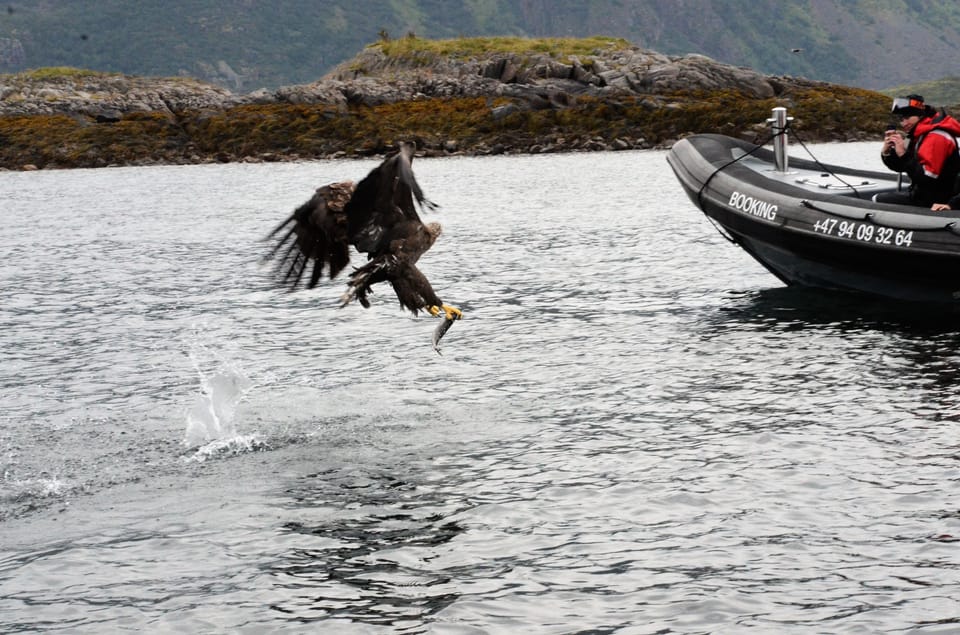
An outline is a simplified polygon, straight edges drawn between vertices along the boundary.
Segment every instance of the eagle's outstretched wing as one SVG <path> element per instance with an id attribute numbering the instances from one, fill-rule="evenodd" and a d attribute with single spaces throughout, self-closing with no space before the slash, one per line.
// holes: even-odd
<path id="1" fill-rule="evenodd" d="M 399 152 L 388 157 L 357 184 L 350 182 L 336 183 L 319 188 L 311 199 L 299 207 L 266 238 L 278 240 L 267 259 L 279 256 L 277 269 L 283 282 L 295 290 L 312 260 L 313 266 L 307 285 L 310 289 L 317 284 L 326 266 L 329 279 L 336 277 L 349 261 L 349 245 L 372 258 L 390 253 L 403 246 L 406 257 L 417 251 L 414 261 L 433 244 L 424 239 L 426 230 L 416 210 L 416 205 L 435 207 L 424 195 L 413 174 L 411 164 L 415 147 L 412 143 L 402 143 Z"/>
<path id="2" fill-rule="evenodd" d="M 296 290 L 309 268 L 308 288 L 315 287 L 326 269 L 329 278 L 335 278 L 349 261 L 350 245 L 368 256 L 368 263 L 352 272 L 342 306 L 356 298 L 364 307 L 370 306 L 366 295 L 372 292 L 371 286 L 379 282 L 390 282 L 402 306 L 414 313 L 424 309 L 436 316 L 443 315 L 448 322 L 459 319 L 462 314 L 459 309 L 442 303 L 427 279 L 416 266 L 417 261 L 433 244 L 441 232 L 437 223 L 423 224 L 416 207 L 436 207 L 425 196 L 413 174 L 412 165 L 415 147 L 412 143 L 401 143 L 399 152 L 388 157 L 356 185 L 350 182 L 330 184 L 321 188 L 267 237 L 278 240 L 267 258 L 276 258 L 278 279 L 285 286 Z"/>
<path id="3" fill-rule="evenodd" d="M 325 267 L 331 280 L 349 263 L 349 244 L 347 236 L 347 219 L 344 209 L 354 193 L 355 184 L 351 182 L 342 182 L 323 186 L 305 203 L 300 206 L 282 223 L 269 234 L 268 239 L 280 236 L 266 259 L 277 258 L 276 272 L 279 280 L 293 290 L 297 288 L 311 263 L 312 269 L 307 285 L 311 289 L 319 282 Z"/>
<path id="4" fill-rule="evenodd" d="M 413 173 L 412 166 L 415 144 L 405 142 L 400 144 L 400 151 L 388 157 L 359 183 L 345 210 L 348 222 L 347 233 L 349 242 L 360 251 L 372 257 L 389 252 L 389 241 L 396 239 L 397 227 L 407 224 L 412 225 L 404 230 L 410 234 L 423 223 L 417 212 L 417 205 L 433 209 L 435 205 L 425 197 Z"/>

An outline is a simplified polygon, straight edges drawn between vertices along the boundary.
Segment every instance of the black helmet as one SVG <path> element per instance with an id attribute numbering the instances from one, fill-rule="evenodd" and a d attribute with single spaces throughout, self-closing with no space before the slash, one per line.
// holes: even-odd
<path id="1" fill-rule="evenodd" d="M 891 112 L 895 115 L 902 117 L 915 116 L 925 116 L 928 107 L 925 104 L 922 96 L 914 94 L 903 97 L 895 97 L 892 104 Z"/>

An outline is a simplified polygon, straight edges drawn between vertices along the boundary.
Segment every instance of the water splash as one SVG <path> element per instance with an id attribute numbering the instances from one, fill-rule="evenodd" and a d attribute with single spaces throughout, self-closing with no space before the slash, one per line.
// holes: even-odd
<path id="1" fill-rule="evenodd" d="M 199 447 L 191 455 L 182 457 L 186 462 L 203 462 L 210 458 L 226 456 L 234 456 L 251 452 L 270 450 L 270 445 L 261 439 L 258 434 L 251 435 L 240 435 L 225 439 L 218 439 L 210 441 Z"/>
<path id="2" fill-rule="evenodd" d="M 38 499 L 61 499 L 74 490 L 74 486 L 58 477 L 54 476 L 33 478 L 24 480 L 9 478 L 9 473 L 5 472 L 0 480 L 0 501 L 7 502 L 20 502 Z"/>
<path id="3" fill-rule="evenodd" d="M 72 486 L 56 477 L 45 479 L 39 479 L 36 481 L 37 489 L 37 495 L 41 497 L 61 497 L 73 488 Z"/>
<path id="4" fill-rule="evenodd" d="M 235 418 L 238 406 L 255 385 L 236 361 L 216 348 L 206 344 L 201 333 L 195 328 L 190 342 L 189 355 L 200 381 L 200 392 L 186 412 L 187 425 L 183 442 L 186 447 L 191 448 L 215 442 L 222 443 L 241 438 L 237 431 Z"/>

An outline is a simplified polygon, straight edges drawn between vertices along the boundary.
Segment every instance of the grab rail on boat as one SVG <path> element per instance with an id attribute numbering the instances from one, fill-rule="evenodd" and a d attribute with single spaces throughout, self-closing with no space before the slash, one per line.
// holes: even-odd
<path id="1" fill-rule="evenodd" d="M 772 117 L 766 121 L 771 124 L 772 139 L 776 170 L 781 173 L 788 173 L 788 168 L 789 158 L 787 149 L 788 145 L 788 136 L 787 132 L 789 124 L 793 117 L 787 117 L 787 109 L 784 107 L 776 107 L 772 109 Z"/>

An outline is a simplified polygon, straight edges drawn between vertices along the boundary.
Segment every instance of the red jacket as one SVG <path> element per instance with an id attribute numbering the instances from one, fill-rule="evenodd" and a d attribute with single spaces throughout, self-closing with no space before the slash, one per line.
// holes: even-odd
<path id="1" fill-rule="evenodd" d="M 906 173 L 911 180 L 910 193 L 916 204 L 927 206 L 948 201 L 954 193 L 954 184 L 960 170 L 960 154 L 958 148 L 957 138 L 960 134 L 960 122 L 942 111 L 935 116 L 922 118 L 910 132 L 907 152 L 901 158 L 894 153 L 882 156 L 883 163 L 893 170 Z"/>

